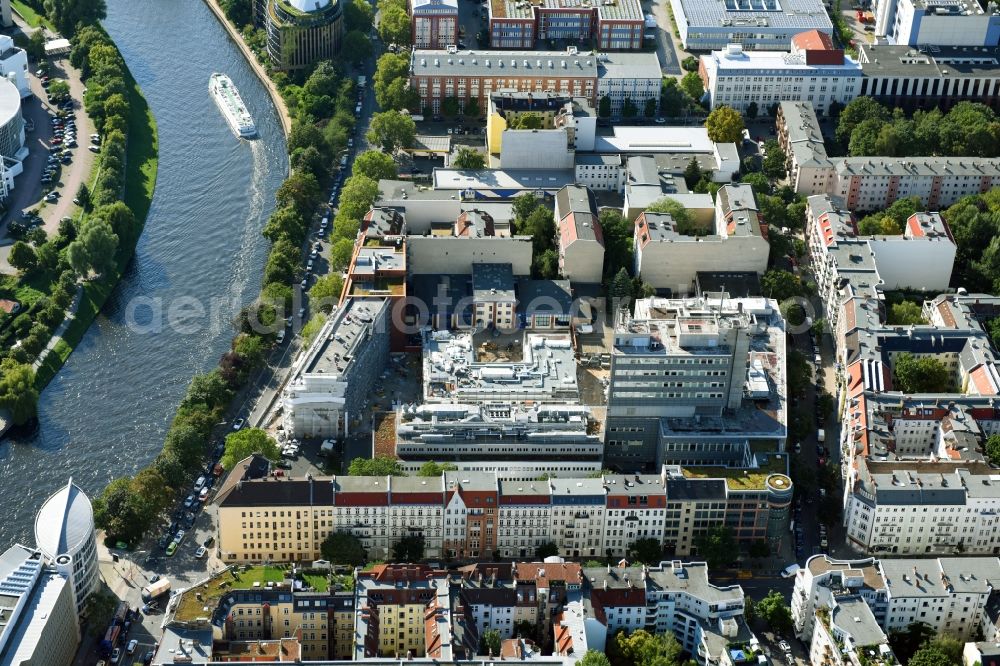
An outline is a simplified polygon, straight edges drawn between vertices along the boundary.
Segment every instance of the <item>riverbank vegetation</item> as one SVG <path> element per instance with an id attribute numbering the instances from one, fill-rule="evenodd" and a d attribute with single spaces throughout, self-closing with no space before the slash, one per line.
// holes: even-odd
<path id="1" fill-rule="evenodd" d="M 113 42 L 96 21 L 103 17 L 103 2 L 100 13 L 93 13 L 94 3 L 88 3 L 85 11 L 61 0 L 52 4 L 54 11 L 69 12 L 59 16 L 57 24 L 69 20 L 66 16 L 79 17 L 66 31 L 76 36 L 70 63 L 79 69 L 89 88 L 84 105 L 104 138 L 98 173 L 80 219 L 63 218 L 55 235 L 49 238 L 42 229 L 34 229 L 12 247 L 12 264 L 20 273 L 0 278 L 0 299 L 9 300 L 11 312 L 0 314 L 0 405 L 9 410 L 16 425 L 26 423 L 35 416 L 38 395 L 68 357 L 102 307 L 131 258 L 152 198 L 157 162 L 156 124 L 142 95 Z M 64 319 L 75 305 L 75 314 L 65 323 Z M 81 25 L 79 18 L 95 23 Z"/>
<path id="2" fill-rule="evenodd" d="M 167 432 L 162 452 L 134 477 L 116 480 L 94 501 L 96 525 L 106 531 L 107 541 L 135 544 L 162 518 L 196 475 L 207 471 L 204 466 L 209 454 L 222 444 L 221 438 L 230 402 L 246 397 L 243 391 L 263 367 L 280 331 L 292 325 L 294 312 L 300 307 L 303 281 L 308 278 L 302 263 L 312 239 L 308 234 L 320 210 L 326 214 L 325 195 L 336 176 L 335 167 L 355 133 L 356 86 L 352 77 L 329 61 L 317 63 L 311 70 L 293 74 L 271 73 L 293 120 L 287 140 L 290 174 L 276 192 L 276 206 L 261 232 L 271 245 L 262 273 L 260 295 L 239 312 L 234 322 L 235 334 L 230 350 L 223 354 L 216 368 L 194 377 Z M 354 175 L 342 184 L 339 211 L 334 219 L 333 247 L 357 235 L 361 218 L 377 197 L 377 182 L 366 175 Z M 253 429 L 226 438 L 224 465 L 231 466 L 241 457 L 257 451 L 274 456 L 274 441 Z M 339 298 L 342 285 L 339 275 L 345 264 L 339 262 L 309 290 L 312 312 L 329 311 Z M 250 18 L 249 0 L 221 0 L 223 11 L 240 29 L 266 69 L 270 65 L 256 40 L 256 30 L 242 22 Z M 349 29 L 367 34 L 371 26 L 371 14 L 348 6 Z M 389 175 L 383 165 L 367 159 L 378 175 Z"/>

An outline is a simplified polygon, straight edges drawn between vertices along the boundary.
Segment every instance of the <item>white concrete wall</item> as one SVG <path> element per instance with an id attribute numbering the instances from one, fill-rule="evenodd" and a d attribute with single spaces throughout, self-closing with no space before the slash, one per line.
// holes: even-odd
<path id="1" fill-rule="evenodd" d="M 424 200 L 415 198 L 397 199 L 379 198 L 376 205 L 382 207 L 392 207 L 404 209 L 408 233 L 417 235 L 426 233 L 430 231 L 432 222 L 449 221 L 455 221 L 462 212 L 462 203 L 457 192 L 454 199 Z"/>
<path id="2" fill-rule="evenodd" d="M 407 241 L 408 253 L 408 266 L 411 275 L 428 274 L 455 274 L 472 273 L 472 263 L 512 263 L 513 275 L 529 275 L 531 271 L 532 249 L 532 239 L 526 236 L 473 238 L 425 236 L 410 236 Z M 406 220 L 409 224 L 409 210 Z"/>
<path id="3" fill-rule="evenodd" d="M 769 253 L 769 244 L 761 237 L 731 238 L 723 239 L 715 235 L 694 240 L 654 242 L 647 244 L 645 248 L 636 247 L 635 258 L 636 268 L 643 281 L 658 289 L 671 289 L 677 295 L 691 294 L 697 271 L 751 271 L 761 274 L 766 271 Z"/>
<path id="4" fill-rule="evenodd" d="M 501 142 L 500 169 L 571 169 L 574 165 L 574 153 L 569 149 L 567 132 L 561 128 L 550 130 L 504 130 Z"/>
<path id="5" fill-rule="evenodd" d="M 908 288 L 929 291 L 940 291 L 946 289 L 949 285 L 957 247 L 948 239 L 922 239 L 888 238 L 871 240 L 869 244 L 874 253 L 879 275 L 885 283 L 885 289 L 890 290 Z"/>
<path id="6" fill-rule="evenodd" d="M 562 260 L 562 273 L 564 277 L 572 282 L 591 283 L 598 283 L 602 282 L 603 270 L 604 247 L 596 241 L 577 240 L 566 248 Z"/>

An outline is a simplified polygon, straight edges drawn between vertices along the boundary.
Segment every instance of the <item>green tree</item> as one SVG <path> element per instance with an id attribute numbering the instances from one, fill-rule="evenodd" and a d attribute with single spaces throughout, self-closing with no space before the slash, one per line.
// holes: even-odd
<path id="1" fill-rule="evenodd" d="M 372 50 L 372 46 L 370 41 L 365 32 L 358 30 L 352 30 L 345 33 L 342 43 L 341 52 L 345 54 L 350 54 L 350 57 L 356 61 L 361 61 L 366 60 L 370 57 Z"/>
<path id="2" fill-rule="evenodd" d="M 751 543 L 748 548 L 748 553 L 752 558 L 759 559 L 769 558 L 771 554 L 771 549 L 767 540 L 763 539 L 758 539 Z"/>
<path id="3" fill-rule="evenodd" d="M 451 161 L 451 166 L 456 169 L 477 170 L 485 168 L 486 162 L 484 155 L 478 151 L 466 146 L 460 146 L 455 156 Z"/>
<path id="4" fill-rule="evenodd" d="M 369 210 L 379 194 L 378 182 L 366 176 L 359 174 L 350 177 L 346 180 L 340 194 L 340 207 L 338 216 L 343 215 L 359 221 Z"/>
<path id="5" fill-rule="evenodd" d="M 352 173 L 365 176 L 375 181 L 386 179 L 393 179 L 397 177 L 397 170 L 395 162 L 390 155 L 380 151 L 374 150 L 369 150 L 359 154 L 354 161 Z"/>
<path id="6" fill-rule="evenodd" d="M 331 267 L 335 270 L 340 271 L 346 268 L 350 262 L 354 250 L 355 242 L 348 238 L 339 238 L 333 244 L 330 249 L 330 261 Z"/>
<path id="7" fill-rule="evenodd" d="M 652 118 L 656 115 L 658 100 L 655 98 L 650 98 L 645 101 L 644 105 L 643 114 L 647 119 Z"/>
<path id="8" fill-rule="evenodd" d="M 280 207 L 291 207 L 299 213 L 302 217 L 307 219 L 320 201 L 321 191 L 316 177 L 312 174 L 294 170 L 289 177 L 280 185 L 276 193 L 276 200 Z"/>
<path id="9" fill-rule="evenodd" d="M 319 277 L 309 290 L 308 294 L 311 308 L 322 312 L 328 315 L 332 310 L 334 305 L 338 304 L 343 287 L 343 280 L 340 273 L 332 272 L 323 275 Z"/>
<path id="10" fill-rule="evenodd" d="M 86 183 L 81 183 L 76 194 L 76 198 L 79 202 L 80 207 L 85 210 L 89 210 L 90 206 L 91 197 L 89 188 Z"/>
<path id="11" fill-rule="evenodd" d="M 617 633 L 614 640 L 616 656 L 621 658 L 610 659 L 616 664 L 621 663 L 633 666 L 672 666 L 679 663 L 684 650 L 682 646 L 671 632 L 660 634 L 651 634 L 643 628 L 628 634 L 623 631 Z"/>
<path id="12" fill-rule="evenodd" d="M 444 116 L 448 118 L 453 118 L 459 115 L 460 111 L 460 103 L 458 98 L 454 96 L 447 96 L 442 100 L 441 107 L 441 111 Z"/>
<path id="13" fill-rule="evenodd" d="M 271 461 L 279 460 L 281 452 L 276 441 L 260 428 L 246 428 L 227 435 L 225 442 L 225 451 L 220 461 L 221 465 L 227 470 L 233 469 L 238 462 L 256 453 L 262 454 Z"/>
<path id="14" fill-rule="evenodd" d="M 951 373 L 943 363 L 934 356 L 916 356 L 906 351 L 896 356 L 893 365 L 893 371 L 895 388 L 904 393 L 944 393 L 954 389 Z"/>
<path id="15" fill-rule="evenodd" d="M 789 631 L 793 625 L 791 610 L 781 593 L 771 589 L 765 597 L 755 605 L 755 610 L 757 615 L 766 622 L 771 629 L 779 633 Z"/>
<path id="16" fill-rule="evenodd" d="M 355 567 L 364 564 L 367 559 L 367 552 L 359 539 L 348 532 L 333 532 L 325 538 L 321 545 L 321 554 L 323 559 L 335 564 Z"/>
<path id="17" fill-rule="evenodd" d="M 1000 465 L 1000 434 L 993 434 L 988 437 L 985 443 L 984 450 L 986 456 L 993 465 Z"/>
<path id="18" fill-rule="evenodd" d="M 877 213 L 866 216 L 858 224 L 858 230 L 860 235 L 868 236 L 873 235 L 897 235 L 901 234 L 902 230 L 896 222 L 890 217 L 882 213 Z"/>
<path id="19" fill-rule="evenodd" d="M 772 179 L 779 179 L 785 177 L 785 168 L 786 156 L 784 152 L 777 141 L 772 139 L 765 144 L 765 156 L 762 163 L 762 170 L 765 175 Z"/>
<path id="20" fill-rule="evenodd" d="M 626 97 L 623 101 L 622 112 L 622 116 L 625 118 L 633 118 L 637 115 L 638 111 L 638 107 L 636 105 L 631 99 Z"/>
<path id="21" fill-rule="evenodd" d="M 141 225 L 136 219 L 131 209 L 123 201 L 117 201 L 110 204 L 102 206 L 93 211 L 92 218 L 97 218 L 103 220 L 109 225 L 121 244 L 131 247 L 138 239 L 141 229 Z"/>
<path id="22" fill-rule="evenodd" d="M 75 35 L 78 25 L 96 24 L 106 17 L 106 6 L 104 0 L 44 0 L 45 14 L 63 36 L 71 38 Z"/>
<path id="23" fill-rule="evenodd" d="M 705 124 L 710 139 L 717 143 L 731 143 L 740 144 L 743 136 L 744 124 L 742 116 L 734 109 L 728 106 L 722 105 L 712 110 L 706 119 Z"/>
<path id="24" fill-rule="evenodd" d="M 93 502 L 93 509 L 95 525 L 106 532 L 109 539 L 135 544 L 142 536 L 151 519 L 150 513 L 156 508 L 151 506 L 133 490 L 131 477 L 121 477 L 113 480 Z"/>
<path id="25" fill-rule="evenodd" d="M 305 238 L 307 230 L 306 218 L 302 215 L 292 206 L 285 206 L 275 210 L 269 218 L 262 231 L 262 235 L 273 243 L 284 237 L 294 245 L 301 245 Z"/>
<path id="26" fill-rule="evenodd" d="M 559 549 L 556 543 L 551 541 L 540 544 L 536 547 L 535 556 L 538 560 L 543 560 L 546 558 L 559 555 Z"/>
<path id="27" fill-rule="evenodd" d="M 37 405 L 39 394 L 35 386 L 35 373 L 32 365 L 19 363 L 12 358 L 5 358 L 0 363 L 0 406 L 10 411 L 12 420 L 15 425 L 23 425 L 36 416 Z"/>
<path id="28" fill-rule="evenodd" d="M 780 302 L 795 297 L 804 295 L 804 289 L 799 277 L 785 270 L 777 270 L 773 269 L 766 272 L 761 278 L 761 285 L 764 295 L 769 298 L 772 298 Z"/>
<path id="29" fill-rule="evenodd" d="M 385 152 L 393 153 L 397 150 L 412 146 L 416 132 L 415 124 L 410 116 L 396 111 L 387 111 L 374 114 L 371 119 L 366 137 L 370 143 L 381 146 Z"/>
<path id="30" fill-rule="evenodd" d="M 344 15 L 345 29 L 348 31 L 360 31 L 366 34 L 373 24 L 374 10 L 371 4 L 365 0 L 350 0 L 344 4 Z"/>
<path id="31" fill-rule="evenodd" d="M 854 99 L 840 112 L 838 124 L 835 133 L 836 140 L 846 147 L 850 142 L 855 128 L 865 120 L 874 120 L 883 123 L 888 121 L 890 114 L 886 108 L 870 97 L 862 96 Z"/>
<path id="32" fill-rule="evenodd" d="M 748 105 L 745 114 L 748 119 L 752 120 L 756 118 L 759 112 L 759 108 L 757 103 L 755 101 L 751 101 Z"/>
<path id="33" fill-rule="evenodd" d="M 446 462 L 444 463 L 438 463 L 434 461 L 427 461 L 421 466 L 416 475 L 419 477 L 440 477 L 443 472 L 456 470 L 458 469 L 455 464 Z"/>
<path id="34" fill-rule="evenodd" d="M 647 207 L 646 212 L 669 214 L 673 220 L 678 233 L 688 236 L 703 236 L 711 233 L 711 229 L 706 226 L 697 224 L 692 218 L 689 210 L 676 200 L 668 196 L 655 201 Z"/>
<path id="35" fill-rule="evenodd" d="M 633 224 L 623 217 L 618 210 L 604 209 L 599 213 L 599 221 L 605 246 L 605 258 L 604 275 L 616 275 L 620 269 L 631 269 L 633 261 Z"/>
<path id="36" fill-rule="evenodd" d="M 425 541 L 423 535 L 412 535 L 403 537 L 392 546 L 392 557 L 394 562 L 407 563 L 414 563 L 419 562 L 424 558 Z"/>
<path id="37" fill-rule="evenodd" d="M 704 95 L 704 84 L 700 76 L 695 72 L 688 72 L 681 80 L 680 85 L 684 92 L 698 103 Z"/>
<path id="38" fill-rule="evenodd" d="M 614 276 L 608 289 L 609 297 L 614 301 L 621 302 L 624 306 L 631 302 L 632 291 L 631 278 L 626 268 L 622 267 Z"/>
<path id="39" fill-rule="evenodd" d="M 598 106 L 598 116 L 601 118 L 610 118 L 612 109 L 612 103 L 609 96 L 605 95 L 600 98 Z"/>
<path id="40" fill-rule="evenodd" d="M 633 560 L 640 563 L 648 565 L 658 564 L 663 558 L 663 550 L 659 540 L 652 538 L 640 538 L 635 541 L 629 546 L 628 551 L 629 557 Z"/>
<path id="41" fill-rule="evenodd" d="M 220 0 L 220 6 L 223 10 L 227 18 L 235 25 L 240 28 L 252 24 L 252 10 L 250 0 Z"/>
<path id="42" fill-rule="evenodd" d="M 769 194 L 772 190 L 770 182 L 767 176 L 762 173 L 747 173 L 742 176 L 740 182 L 745 184 L 749 184 L 753 188 L 755 195 L 759 196 L 765 194 Z"/>
<path id="43" fill-rule="evenodd" d="M 404 8 L 394 5 L 380 11 L 379 26 L 379 34 L 384 43 L 410 44 L 410 21 Z"/>
<path id="44" fill-rule="evenodd" d="M 118 238 L 107 223 L 98 219 L 87 221 L 78 238 L 67 247 L 67 257 L 70 265 L 77 273 L 86 278 L 92 273 L 100 275 L 112 267 L 114 260 L 114 255 L 118 245 Z"/>
<path id="45" fill-rule="evenodd" d="M 68 83 L 64 80 L 58 79 L 56 80 L 52 80 L 48 86 L 47 93 L 50 99 L 55 98 L 62 98 L 68 96 L 70 91 Z M 113 111 L 108 111 L 106 106 L 106 113 L 113 115 Z M 124 102 L 124 98 L 119 101 Z"/>
<path id="46" fill-rule="evenodd" d="M 518 225 L 518 232 L 523 235 L 531 235 L 533 240 L 533 250 L 536 255 L 554 247 L 556 231 L 555 223 L 552 211 L 543 206 L 538 206 L 523 222 Z"/>
<path id="47" fill-rule="evenodd" d="M 402 470 L 399 460 L 389 457 L 380 456 L 372 459 L 356 458 L 350 463 L 348 470 L 348 475 L 353 476 L 407 476 Z"/>
<path id="48" fill-rule="evenodd" d="M 542 129 L 544 126 L 544 118 L 540 113 L 532 111 L 529 111 L 518 114 L 507 121 L 508 128 L 514 130 L 531 130 Z"/>
<path id="49" fill-rule="evenodd" d="M 684 170 L 683 176 L 686 184 L 689 190 L 692 190 L 701 179 L 703 174 L 697 158 L 693 156 Z"/>
<path id="50" fill-rule="evenodd" d="M 8 258 L 11 266 L 16 269 L 22 272 L 29 272 L 35 269 L 38 264 L 38 258 L 34 249 L 28 244 L 22 241 L 17 241 L 12 245 Z"/>
<path id="51" fill-rule="evenodd" d="M 687 56 L 682 62 L 682 66 L 685 71 L 692 72 L 697 72 L 699 67 L 699 63 L 698 59 L 694 56 Z"/>
<path id="52" fill-rule="evenodd" d="M 891 305 L 889 310 L 888 324 L 895 326 L 922 325 L 927 323 L 922 314 L 922 310 L 920 305 L 912 301 L 902 301 Z"/>
<path id="53" fill-rule="evenodd" d="M 193 407 L 197 405 L 203 405 L 209 409 L 226 406 L 232 396 L 232 392 L 220 376 L 216 368 L 206 373 L 196 374 L 191 380 L 184 398 L 181 403 L 181 407 Z"/>
<path id="54" fill-rule="evenodd" d="M 935 635 L 933 629 L 924 622 L 912 622 L 904 629 L 890 632 L 888 638 L 894 653 L 901 664 L 908 664 L 915 653 L 922 645 L 928 644 Z"/>
<path id="55" fill-rule="evenodd" d="M 710 568 L 716 568 L 724 566 L 735 560 L 738 552 L 738 547 L 731 530 L 723 525 L 719 525 L 709 529 L 706 533 L 696 538 L 695 543 L 699 556 L 704 558 Z"/>
<path id="56" fill-rule="evenodd" d="M 607 655 L 596 650 L 589 649 L 580 660 L 576 662 L 576 666 L 611 666 L 611 663 Z"/>
<path id="57" fill-rule="evenodd" d="M 483 655 L 489 655 L 496 657 L 500 657 L 501 636 L 498 630 L 494 629 L 488 629 L 483 633 L 480 644 L 479 652 Z"/>

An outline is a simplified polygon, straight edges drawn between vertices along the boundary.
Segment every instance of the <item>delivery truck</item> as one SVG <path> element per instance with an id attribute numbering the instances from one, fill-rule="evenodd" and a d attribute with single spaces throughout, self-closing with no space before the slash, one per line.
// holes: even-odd
<path id="1" fill-rule="evenodd" d="M 161 578 L 142 590 L 141 595 L 144 602 L 148 602 L 169 592 L 171 588 L 171 584 L 169 580 L 165 578 Z"/>

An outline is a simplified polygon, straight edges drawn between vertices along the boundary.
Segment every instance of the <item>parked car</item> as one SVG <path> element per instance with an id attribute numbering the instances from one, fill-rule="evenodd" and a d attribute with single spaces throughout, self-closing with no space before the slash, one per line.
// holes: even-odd
<path id="1" fill-rule="evenodd" d="M 195 558 L 200 559 L 205 557 L 207 553 L 207 549 L 203 546 L 202 546 L 197 549 L 195 553 Z"/>
<path id="2" fill-rule="evenodd" d="M 195 500 L 195 499 L 194 495 L 190 495 L 184 500 L 183 505 L 186 508 L 190 508 L 193 504 Z"/>
<path id="3" fill-rule="evenodd" d="M 167 546 L 166 553 L 167 557 L 172 557 L 176 551 L 178 546 L 178 542 L 173 541 Z"/>
<path id="4" fill-rule="evenodd" d="M 126 650 L 127 654 L 133 654 L 138 646 L 138 641 L 135 639 L 133 639 L 128 642 Z"/>
<path id="5" fill-rule="evenodd" d="M 236 431 L 240 430 L 243 426 L 245 422 L 245 420 L 241 418 L 234 421 L 232 427 L 233 430 Z"/>

